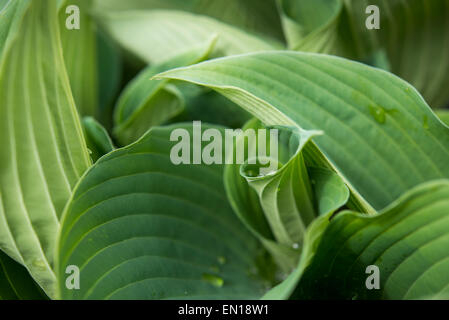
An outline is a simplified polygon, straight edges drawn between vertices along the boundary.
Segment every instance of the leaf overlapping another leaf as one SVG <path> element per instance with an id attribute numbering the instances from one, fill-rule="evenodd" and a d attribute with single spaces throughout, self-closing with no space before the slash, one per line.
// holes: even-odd
<path id="1" fill-rule="evenodd" d="M 436 117 L 417 91 L 406 82 L 387 72 L 344 59 L 325 55 L 277 51 L 249 54 L 212 60 L 194 66 L 168 71 L 158 77 L 182 80 L 213 88 L 238 104 L 267 124 L 295 125 L 307 130 L 322 130 L 325 134 L 314 139 L 315 144 L 333 167 L 344 179 L 353 193 L 368 211 L 383 208 L 414 186 L 424 182 L 449 177 L 449 130 Z M 306 147 L 305 152 L 309 151 L 317 157 L 317 153 Z"/>
<path id="2" fill-rule="evenodd" d="M 303 241 L 307 228 L 316 217 L 333 213 L 347 202 L 349 195 L 349 191 L 340 178 L 328 169 L 315 167 L 306 168 L 303 152 L 304 148 L 318 132 L 299 130 L 295 128 L 277 126 L 268 128 L 264 127 L 259 121 L 251 120 L 245 126 L 234 147 L 235 154 L 241 150 L 248 150 L 243 166 L 235 162 L 226 166 L 224 175 L 226 191 L 231 204 L 237 215 L 248 228 L 258 237 L 275 259 L 281 269 L 288 273 L 297 265 L 299 256 L 303 247 Z M 264 156 L 259 155 L 262 142 L 269 147 L 276 138 L 275 151 L 270 147 L 270 152 Z M 260 130 L 278 130 L 275 138 L 270 134 L 265 134 L 265 139 L 260 140 Z M 249 130 L 254 130 L 257 143 L 248 135 Z M 254 159 L 250 158 L 249 150 L 253 150 L 258 156 Z M 260 162 L 269 159 L 271 163 L 270 167 Z M 272 169 L 269 173 L 260 171 Z"/>

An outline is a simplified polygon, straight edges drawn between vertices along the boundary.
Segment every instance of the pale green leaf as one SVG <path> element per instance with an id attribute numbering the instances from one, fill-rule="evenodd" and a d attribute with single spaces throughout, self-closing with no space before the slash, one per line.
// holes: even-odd
<path id="1" fill-rule="evenodd" d="M 98 12 L 113 11 L 136 10 L 149 9 L 158 9 L 181 10 L 199 14 L 209 16 L 223 22 L 260 35 L 272 37 L 281 40 L 283 39 L 281 24 L 275 0 L 188 0 L 129 0 L 125 1 L 119 0 L 95 0 L 95 7 Z"/>
<path id="2" fill-rule="evenodd" d="M 72 96 L 68 79 L 64 66 L 59 33 L 55 0 L 16 1 L 23 12 L 18 10 L 17 30 L 7 39 L 8 45 L 2 55 L 0 64 L 0 141 L 2 148 L 0 155 L 0 203 L 3 208 L 3 212 L 0 217 L 0 248 L 17 261 L 25 265 L 33 277 L 49 296 L 53 297 L 53 287 L 56 279 L 52 268 L 59 220 L 66 202 L 79 178 L 90 165 L 90 161 Z"/>
<path id="3" fill-rule="evenodd" d="M 100 23 L 119 44 L 142 60 L 150 64 L 158 64 L 183 53 L 210 40 L 214 35 L 219 37 L 214 51 L 214 55 L 228 55 L 281 48 L 278 43 L 262 39 L 241 30 L 208 17 L 180 11 L 160 10 L 127 11 L 108 13 L 98 13 Z"/>
<path id="4" fill-rule="evenodd" d="M 71 87 L 78 111 L 84 116 L 96 116 L 98 112 L 99 93 L 98 88 L 97 51 L 97 45 L 96 26 L 90 14 L 92 0 L 64 0 L 59 13 L 62 44 L 65 63 L 70 81 Z M 72 5 L 78 6 L 80 14 L 80 29 L 67 29 L 65 20 L 69 19 L 70 14 L 66 13 L 66 8 Z"/>

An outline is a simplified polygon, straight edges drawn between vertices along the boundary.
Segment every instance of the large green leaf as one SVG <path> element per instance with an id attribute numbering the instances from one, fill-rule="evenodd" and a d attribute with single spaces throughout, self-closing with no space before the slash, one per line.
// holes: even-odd
<path id="1" fill-rule="evenodd" d="M 160 9 L 181 10 L 204 15 L 217 19 L 225 23 L 233 25 L 242 29 L 282 40 L 283 38 L 281 24 L 276 5 L 275 0 L 265 0 L 262 2 L 259 0 L 165 0 L 129 0 L 125 1 L 119 0 L 95 0 L 95 6 L 97 11 L 117 11 L 130 10 L 153 9 Z"/>
<path id="2" fill-rule="evenodd" d="M 0 250 L 0 300 L 43 300 L 47 298 L 41 289 L 33 280 L 26 269 L 2 252 Z"/>
<path id="3" fill-rule="evenodd" d="M 190 146 L 198 146 L 192 131 L 192 125 L 177 125 L 160 128 L 153 128 L 136 143 L 113 152 L 100 159 L 80 181 L 65 212 L 59 242 L 57 271 L 59 280 L 59 297 L 65 299 L 213 299 L 240 299 L 257 298 L 262 295 L 265 281 L 260 274 L 258 259 L 262 259 L 264 269 L 271 264 L 257 241 L 237 219 L 227 201 L 223 188 L 222 165 L 174 165 L 170 157 L 173 148 L 177 143 L 179 130 L 190 136 L 181 140 L 191 144 L 187 148 L 192 156 Z M 68 290 L 65 285 L 65 269 L 72 264 L 80 268 L 80 290 Z M 203 126 L 203 130 L 212 129 L 223 135 L 223 130 L 216 127 Z M 203 142 L 202 148 L 208 144 Z"/>
<path id="4" fill-rule="evenodd" d="M 168 81 L 160 81 L 150 80 L 150 78 L 159 73 L 173 68 L 190 65 L 199 62 L 206 58 L 211 51 L 216 41 L 215 36 L 204 43 L 190 50 L 163 63 L 149 66 L 140 72 L 125 88 L 122 92 L 118 100 L 114 113 L 114 121 L 115 123 L 114 134 L 123 145 L 126 145 L 137 140 L 151 127 L 162 124 L 179 114 L 184 109 L 185 103 L 182 95 L 176 87 L 168 85 Z"/>
<path id="5" fill-rule="evenodd" d="M 392 72 L 410 82 L 421 92 L 428 103 L 433 107 L 439 107 L 446 106 L 449 101 L 449 91 L 446 84 L 449 80 L 447 70 L 449 63 L 449 0 L 388 0 L 333 0 L 329 1 L 315 0 L 280 0 L 284 18 L 284 28 L 289 40 L 289 47 L 296 50 L 335 54 L 363 61 L 369 61 L 373 55 L 380 51 L 385 52 Z M 369 5 L 377 5 L 380 13 L 380 30 L 370 30 L 366 28 L 365 22 L 369 15 L 365 13 Z"/>
<path id="6" fill-rule="evenodd" d="M 98 81 L 97 58 L 97 45 L 96 26 L 90 15 L 92 0 L 64 0 L 59 15 L 60 15 L 61 37 L 65 63 L 69 77 L 72 91 L 78 109 L 81 114 L 87 116 L 93 116 L 98 114 Z M 69 16 L 65 8 L 75 5 L 79 8 L 80 16 L 80 28 L 68 30 L 66 26 L 66 20 Z"/>
<path id="7" fill-rule="evenodd" d="M 371 217 L 353 212 L 343 212 L 333 219 L 325 231 L 312 262 L 304 274 L 293 296 L 295 298 L 332 299 L 417 299 L 428 296 L 445 295 L 449 294 L 449 253 L 447 249 L 449 245 L 449 182 L 445 180 L 426 184 L 411 191 L 377 215 Z M 367 289 L 366 282 L 371 272 L 367 272 L 367 267 L 375 264 L 379 269 L 380 289 Z"/>
<path id="8" fill-rule="evenodd" d="M 0 216 L 0 248 L 17 261 L 24 264 L 34 278 L 49 296 L 53 296 L 53 286 L 56 279 L 52 268 L 59 218 L 76 182 L 91 163 L 83 138 L 82 131 L 71 93 L 69 82 L 64 66 L 59 34 L 56 1 L 38 0 L 28 1 L 11 1 L 9 9 L 13 10 L 16 2 L 18 6 L 16 27 L 9 35 L 0 62 L 0 140 L 2 147 L 0 154 L 0 190 L 3 212 Z"/>
<path id="9" fill-rule="evenodd" d="M 140 11 L 129 11 L 106 13 L 98 13 L 98 19 L 101 24 L 117 42 L 121 44 L 125 49 L 144 61 L 151 64 L 161 63 L 194 47 L 203 44 L 208 41 L 214 36 L 219 36 L 214 55 L 228 55 L 256 51 L 268 50 L 282 47 L 279 43 L 264 40 L 237 28 L 208 17 L 180 11 L 160 10 L 144 10 Z"/>
<path id="10" fill-rule="evenodd" d="M 237 103 L 267 124 L 295 125 L 307 130 L 322 130 L 324 135 L 313 139 L 316 145 L 332 166 L 345 180 L 352 191 L 369 211 L 383 208 L 412 187 L 430 180 L 449 177 L 449 129 L 442 124 L 415 89 L 406 82 L 387 72 L 344 59 L 325 55 L 290 52 L 263 52 L 218 59 L 164 73 L 158 78 L 183 80 L 213 88 Z M 306 147 L 306 151 L 318 157 L 316 150 Z"/>

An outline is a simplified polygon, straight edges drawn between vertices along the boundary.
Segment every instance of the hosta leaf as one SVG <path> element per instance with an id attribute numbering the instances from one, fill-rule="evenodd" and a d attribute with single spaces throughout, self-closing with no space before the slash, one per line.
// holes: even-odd
<path id="1" fill-rule="evenodd" d="M 0 250 L 0 300 L 43 300 L 47 298 L 41 289 L 33 280 L 26 269 L 2 252 Z"/>
<path id="2" fill-rule="evenodd" d="M 99 110 L 97 118 L 108 129 L 112 127 L 112 115 L 115 101 L 119 92 L 122 76 L 122 57 L 118 47 L 105 33 L 100 30 L 97 33 L 97 64 L 96 62 L 99 77 L 98 80 L 99 86 L 98 90 L 99 94 Z"/>
<path id="3" fill-rule="evenodd" d="M 353 212 L 340 213 L 331 222 L 325 231 L 312 262 L 304 274 L 293 297 L 298 298 L 329 299 L 416 299 L 426 296 L 445 295 L 449 294 L 449 255 L 447 249 L 449 242 L 449 182 L 445 180 L 426 184 L 411 191 L 377 215 L 371 217 Z M 380 288 L 368 290 L 366 284 L 370 272 L 366 272 L 367 267 L 375 264 L 379 269 Z"/>
<path id="4" fill-rule="evenodd" d="M 275 48 L 280 48 L 280 44 L 270 41 L 266 41 L 232 26 L 223 23 L 208 17 L 180 11 L 160 10 L 127 11 L 99 14 L 99 21 L 112 37 L 127 50 L 149 64 L 158 64 L 185 52 L 185 51 L 209 41 L 214 35 L 219 37 L 214 51 L 214 55 L 229 55 L 254 51 L 269 50 Z"/>
<path id="5" fill-rule="evenodd" d="M 276 165 L 270 172 L 260 172 L 265 168 L 258 163 L 253 164 L 249 163 L 250 157 L 240 169 L 240 173 L 259 196 L 260 202 L 272 231 L 277 242 L 291 247 L 301 242 L 307 225 L 315 218 L 315 210 L 312 189 L 302 153 L 304 147 L 316 133 L 312 131 L 303 131 L 295 128 L 291 129 L 287 128 L 269 130 L 278 130 L 280 148 L 286 151 L 280 150 Z M 273 161 L 277 161 L 270 155 Z"/>
<path id="6" fill-rule="evenodd" d="M 98 114 L 98 86 L 97 53 L 97 45 L 96 26 L 90 14 L 92 0 L 64 0 L 59 13 L 60 17 L 61 36 L 65 63 L 69 77 L 72 91 L 78 109 L 81 114 L 87 116 L 93 116 Z M 66 8 L 75 5 L 79 8 L 80 20 L 79 29 L 68 29 L 66 25 L 66 21 L 72 12 L 67 13 Z"/>
<path id="7" fill-rule="evenodd" d="M 100 159 L 80 181 L 65 212 L 59 243 L 58 256 L 58 267 L 60 299 L 213 299 L 241 299 L 261 297 L 264 282 L 260 275 L 257 261 L 265 251 L 237 219 L 228 203 L 223 190 L 222 165 L 174 165 L 170 157 L 172 149 L 179 141 L 170 141 L 171 134 L 177 129 L 189 134 L 190 147 L 192 143 L 192 125 L 179 125 L 160 128 L 153 128 L 136 143 L 113 152 Z M 78 266 L 80 271 L 80 290 L 68 290 L 65 285 L 65 270 L 68 265 Z M 269 265 L 269 260 L 263 257 L 263 267 Z M 212 128 L 204 125 L 204 129 Z"/>
<path id="8" fill-rule="evenodd" d="M 441 109 L 436 111 L 436 114 L 443 123 L 449 126 L 449 110 L 445 109 Z"/>
<path id="9" fill-rule="evenodd" d="M 62 55 L 55 0 L 11 1 L 9 2 L 18 4 L 22 9 L 16 31 L 8 37 L 8 46 L 3 53 L 0 64 L 0 141 L 2 148 L 0 155 L 0 186 L 1 202 L 4 210 L 0 217 L 0 248 L 17 261 L 25 265 L 33 277 L 49 296 L 53 296 L 53 286 L 56 279 L 52 268 L 59 218 L 76 182 L 91 163 L 83 138 L 82 131 L 71 93 Z"/>
<path id="10" fill-rule="evenodd" d="M 196 63 L 206 58 L 211 51 L 216 41 L 215 36 L 204 43 L 192 49 L 161 64 L 149 66 L 140 72 L 124 89 L 119 98 L 115 109 L 114 118 L 115 125 L 114 134 L 124 146 L 125 145 L 135 141 L 145 133 L 150 127 L 162 124 L 182 112 L 184 108 L 185 103 L 182 95 L 176 87 L 166 85 L 169 81 L 162 81 L 150 80 L 150 78 L 159 73 L 174 68 L 184 66 Z"/>
<path id="11" fill-rule="evenodd" d="M 158 77 L 183 80 L 213 88 L 237 103 L 267 124 L 295 125 L 307 130 L 323 130 L 325 135 L 313 139 L 316 145 L 326 157 L 331 165 L 345 180 L 352 191 L 368 210 L 383 208 L 412 187 L 430 180 L 449 177 L 449 130 L 437 118 L 416 90 L 407 83 L 387 72 L 343 59 L 324 55 L 290 52 L 267 52 L 249 54 L 213 60 L 189 67 L 166 72 Z"/>
<path id="12" fill-rule="evenodd" d="M 444 71 L 449 67 L 449 0 L 428 1 L 424 0 L 413 0 L 403 1 L 399 0 L 389 1 L 353 1 L 348 9 L 356 24 L 364 24 L 364 17 L 358 13 L 369 5 L 378 5 L 381 13 L 381 27 L 376 45 L 385 48 L 391 67 L 391 71 L 409 82 L 417 88 L 431 107 L 439 107 L 446 106 L 449 101 L 449 91 L 446 86 L 449 79 L 448 73 Z M 366 35 L 367 30 L 365 28 L 360 31 L 359 39 L 369 39 Z"/>
<path id="13" fill-rule="evenodd" d="M 314 194 L 313 197 L 315 201 L 315 205 L 316 215 L 320 216 L 335 212 L 335 211 L 343 206 L 349 201 L 350 193 L 347 187 L 338 175 L 328 169 L 315 167 L 309 167 L 308 170 Z"/>
<path id="14" fill-rule="evenodd" d="M 449 91 L 446 84 L 449 79 L 447 71 L 449 63 L 449 0 L 436 0 L 432 1 L 424 0 L 393 0 L 389 1 L 379 0 L 349 0 L 313 1 L 281 0 L 284 11 L 284 24 L 290 43 L 290 47 L 296 50 L 335 54 L 363 61 L 369 60 L 371 56 L 380 50 L 385 50 L 392 72 L 411 83 L 421 92 L 428 103 L 433 107 L 445 107 L 449 101 Z M 368 30 L 365 23 L 369 15 L 364 12 L 369 5 L 377 5 L 380 13 L 380 30 Z M 313 30 L 303 38 L 304 30 Z"/>
<path id="15" fill-rule="evenodd" d="M 329 213 L 321 216 L 314 220 L 307 229 L 304 238 L 302 250 L 298 265 L 296 267 L 285 280 L 268 291 L 262 298 L 268 300 L 285 300 L 290 298 L 303 274 L 305 269 L 309 266 L 315 254 L 324 232 L 329 224 L 329 220 L 333 212 Z"/>
<path id="16" fill-rule="evenodd" d="M 275 258 L 280 267 L 286 272 L 290 272 L 297 263 L 305 231 L 308 226 L 316 216 L 332 213 L 347 202 L 349 195 L 348 189 L 337 175 L 324 168 L 306 168 L 302 152 L 303 148 L 317 132 L 299 130 L 295 128 L 278 127 L 278 159 L 280 167 L 272 172 L 260 175 L 260 162 L 254 161 L 251 165 L 249 155 L 245 153 L 245 165 L 227 164 L 225 171 L 225 185 L 228 197 L 235 212 L 242 221 L 262 242 Z M 243 131 L 237 140 L 234 154 L 239 150 L 256 150 L 256 145 L 249 140 L 249 130 L 254 130 L 259 140 L 258 129 L 266 129 L 259 121 L 251 120 L 244 126 Z M 266 133 L 265 138 L 268 146 L 271 141 L 270 136 Z M 269 157 L 274 157 L 270 152 Z"/>
<path id="17" fill-rule="evenodd" d="M 275 0 L 265 0 L 262 2 L 258 0 L 191 0 L 187 1 L 183 0 L 149 0 L 145 1 L 137 0 L 130 0 L 126 1 L 116 0 L 95 0 L 96 10 L 101 11 L 115 11 L 149 9 L 160 9 L 181 10 L 204 15 L 217 19 L 225 23 L 233 25 L 242 29 L 254 32 L 264 36 L 268 36 L 282 40 L 283 36 L 280 20 L 276 6 Z"/>
<path id="18" fill-rule="evenodd" d="M 93 118 L 91 117 L 85 117 L 82 121 L 83 129 L 86 142 L 88 148 L 93 162 L 95 162 L 102 156 L 110 152 L 115 148 L 112 142 L 106 129 Z"/>
<path id="19" fill-rule="evenodd" d="M 0 4 L 0 59 L 5 51 L 5 49 L 11 42 L 17 33 L 20 22 L 25 12 L 26 3 L 22 1 L 9 1 L 3 0 Z"/>
<path id="20" fill-rule="evenodd" d="M 251 118 L 250 114 L 231 101 L 211 89 L 184 82 L 177 82 L 172 82 L 181 93 L 183 97 L 185 104 L 184 108 L 180 114 L 169 120 L 169 123 L 188 122 L 199 120 L 203 122 L 221 125 L 226 127 L 235 128 L 240 128 Z"/>
<path id="21" fill-rule="evenodd" d="M 343 3 L 341 0 L 278 0 L 281 13 L 284 31 L 286 36 L 289 48 L 293 50 L 334 54 L 349 56 L 353 55 L 352 48 L 346 44 L 348 36 L 343 36 L 339 34 L 339 29 L 343 19 L 342 17 Z"/>

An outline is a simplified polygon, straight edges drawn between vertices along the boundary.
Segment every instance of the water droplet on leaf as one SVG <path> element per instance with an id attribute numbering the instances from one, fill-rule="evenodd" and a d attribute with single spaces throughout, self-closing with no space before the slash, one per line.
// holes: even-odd
<path id="1" fill-rule="evenodd" d="M 376 106 L 370 106 L 369 109 L 372 116 L 377 122 L 382 124 L 385 123 L 386 119 L 386 114 L 384 109 L 380 107 Z"/>
<path id="2" fill-rule="evenodd" d="M 46 268 L 46 262 L 45 264 L 44 260 L 40 259 L 36 259 L 34 260 L 33 260 L 32 264 L 33 266 L 42 270 L 45 270 Z"/>
<path id="3" fill-rule="evenodd" d="M 423 117 L 423 125 L 422 125 L 425 130 L 428 130 L 429 129 L 428 118 L 425 114 Z"/>
<path id="4" fill-rule="evenodd" d="M 369 110 L 371 115 L 378 123 L 383 124 L 386 122 L 386 118 L 387 114 L 393 114 L 399 111 L 395 109 L 386 109 L 380 106 L 371 106 L 373 105 L 369 106 Z"/>
<path id="5" fill-rule="evenodd" d="M 214 275 L 206 273 L 205 272 L 202 276 L 202 280 L 216 287 L 222 287 L 224 283 L 224 281 L 221 277 Z"/>
<path id="6" fill-rule="evenodd" d="M 220 264 L 222 265 L 226 263 L 226 258 L 222 256 L 219 256 L 217 259 Z"/>

